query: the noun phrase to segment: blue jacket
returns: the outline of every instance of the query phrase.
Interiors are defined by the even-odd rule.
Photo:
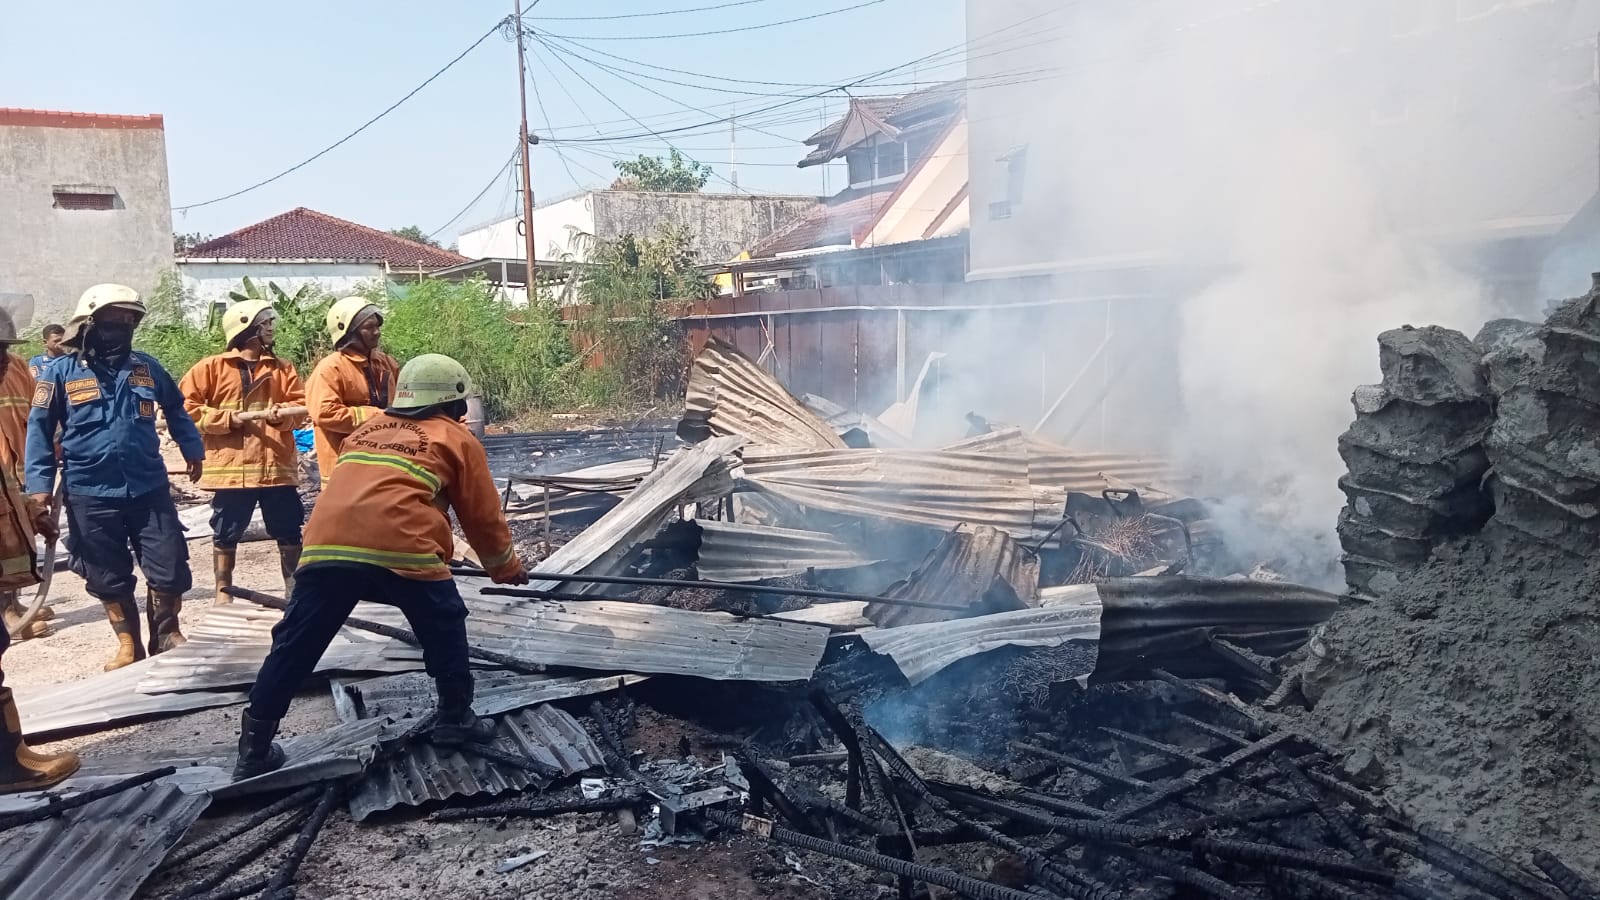
[[[58,469],[53,438],[59,427],[66,486],[70,494],[100,497],[135,497],[168,487],[168,478],[155,425],[157,405],[164,412],[169,432],[188,461],[203,460],[204,446],[195,424],[184,408],[183,396],[169,374],[152,357],[134,350],[119,370],[92,366],[75,354],[49,363],[38,378],[30,412],[25,457],[26,490],[32,494],[53,492]]]
[[[45,367],[59,359],[66,358],[66,354],[60,357],[51,357],[44,353],[40,353],[29,360],[29,364],[30,370],[36,380],[40,378],[45,368]]]

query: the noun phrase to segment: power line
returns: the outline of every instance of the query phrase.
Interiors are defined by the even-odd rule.
[[[598,87],[563,58],[557,54],[556,59],[598,95],[609,103],[625,116],[633,118],[629,112]],[[740,191],[737,185],[713,171],[712,174],[721,180],[730,184],[735,190],[748,195],[755,196],[747,191]],[[657,132],[650,133],[669,147],[676,150],[672,142]],[[634,118],[636,124],[648,132],[648,127]]]
[[[453,217],[438,228],[429,233],[428,237],[432,239],[458,221],[480,201],[501,179],[513,163],[517,155],[517,150],[513,150],[513,152],[491,178],[487,184]]]
[[[395,110],[463,59],[509,21],[509,16],[499,21],[446,65],[387,108],[348,134],[304,160],[273,176],[231,193],[198,203],[174,207],[173,212],[183,212],[232,199],[272,183],[308,165],[352,139]]]
[[[556,35],[551,36],[566,39],[575,38],[581,40],[650,40],[701,37],[753,31],[813,20],[876,5],[886,0],[865,0],[865,2],[790,19],[742,27],[707,31],[669,34],[633,35],[582,35],[578,36]]]
[[[541,21],[604,21],[653,17],[709,11],[756,4],[771,0],[735,0],[735,1],[708,6],[649,12],[596,16],[546,16],[536,17]]]

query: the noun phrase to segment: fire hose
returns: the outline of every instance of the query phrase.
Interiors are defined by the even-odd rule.
[[[14,625],[8,629],[11,638],[21,640],[44,607],[52,584],[58,539],[51,539],[46,542],[44,554],[39,562],[38,569],[40,580],[31,603]],[[58,483],[51,505],[51,517],[59,533],[61,509],[65,483],[63,479]]]

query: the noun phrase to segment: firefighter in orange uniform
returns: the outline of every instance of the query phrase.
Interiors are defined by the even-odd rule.
[[[357,296],[343,298],[332,305],[326,317],[326,329],[336,350],[318,363],[306,383],[307,401],[312,427],[319,474],[325,488],[332,474],[345,437],[386,408],[392,399],[392,391],[399,365],[393,358],[379,350],[383,318],[377,306]]]
[[[179,383],[186,409],[198,426],[206,451],[205,471],[197,486],[214,491],[212,520],[216,603],[232,601],[223,590],[231,585],[239,544],[258,505],[268,534],[277,542],[286,595],[292,593],[293,574],[298,565],[305,512],[298,488],[297,452],[293,432],[303,417],[280,415],[280,408],[304,406],[306,394],[293,364],[273,355],[275,309],[265,300],[245,300],[231,306],[222,316],[227,352],[200,360]],[[252,421],[239,418],[243,413],[265,416]]]
[[[398,606],[422,645],[426,670],[436,683],[438,706],[432,741],[447,746],[492,739],[495,724],[475,717],[465,624],[467,612],[447,564],[454,546],[449,514],[452,509],[467,539],[495,583],[524,584],[529,579],[514,547],[483,447],[462,422],[472,384],[464,368],[450,357],[429,353],[410,361],[398,375],[394,403],[344,439],[336,474],[316,502],[305,530],[305,547],[288,611],[273,631],[273,645],[256,678],[242,719],[235,779],[254,777],[282,766],[284,754],[273,741],[280,718],[360,598]]]
[[[35,386],[34,375],[28,362],[10,349],[21,342],[11,311],[0,312],[0,463],[13,484],[22,483],[23,456],[26,445],[27,422]],[[9,630],[26,614],[19,604],[16,590],[3,590],[3,623]],[[54,630],[47,620],[53,617],[53,611],[46,605],[18,640],[47,637]]]
[[[0,465],[0,590],[12,592],[40,583],[35,538],[36,533],[55,539],[56,527],[47,510],[36,508],[22,492],[19,474],[22,445],[9,419],[13,410],[7,407],[3,435],[8,444],[14,441],[4,465]],[[10,643],[9,629],[0,627],[0,719],[4,726],[0,736],[0,793],[34,790],[57,784],[79,769],[79,758],[71,752],[55,755],[42,754],[30,749],[24,741],[17,708],[10,688],[4,686],[3,656]],[[17,322],[31,316],[31,298],[26,295],[8,295],[0,304],[0,336],[15,338]],[[6,350],[4,365],[7,371],[0,383],[11,386],[18,371],[32,380],[25,361]]]

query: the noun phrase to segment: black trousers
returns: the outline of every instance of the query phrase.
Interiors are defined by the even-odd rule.
[[[84,577],[89,595],[103,601],[134,596],[136,583],[133,572],[135,554],[150,589],[164,593],[181,594],[192,588],[187,541],[169,490],[165,488],[132,498],[108,498],[71,494],[66,506],[75,571]]]
[[[294,592],[284,618],[273,628],[273,644],[249,694],[249,715],[258,721],[279,720],[285,715],[293,698],[360,599],[399,607],[422,645],[426,672],[435,679],[470,676],[465,623],[467,611],[453,580],[427,581],[407,579],[381,567],[359,564],[328,563],[303,568],[296,573]]]
[[[265,527],[269,535],[281,545],[300,545],[305,512],[297,486],[279,486],[261,488],[218,489],[213,496],[211,523],[213,531],[213,545],[219,549],[234,549],[242,539],[255,509],[259,505]]]

